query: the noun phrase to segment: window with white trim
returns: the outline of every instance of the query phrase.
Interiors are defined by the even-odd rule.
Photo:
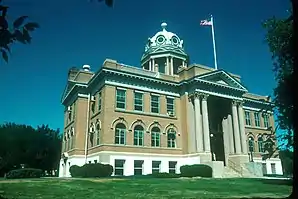
[[[245,119],[246,125],[251,126],[251,122],[250,111],[245,111]]]
[[[175,148],[176,146],[176,133],[174,129],[172,128],[170,128],[167,133],[167,146],[170,148]]]
[[[118,123],[115,128],[115,144],[125,144],[126,130],[126,126],[124,124],[120,123]]]
[[[126,90],[120,89],[116,89],[116,108],[123,109],[127,108],[126,107]]]
[[[99,145],[100,143],[100,125],[101,124],[97,123],[95,129],[96,127],[96,145]]]
[[[134,160],[134,175],[142,175],[143,173],[143,162],[145,161],[141,160]]]
[[[160,169],[161,161],[152,161],[152,173],[159,173],[160,171]]]
[[[269,127],[269,115],[267,114],[263,114],[264,123],[264,127],[267,128]]]
[[[255,126],[260,127],[260,116],[259,112],[254,112]]]
[[[169,116],[174,116],[175,114],[175,99],[173,98],[168,97],[166,98],[167,108],[167,112]]]
[[[151,95],[151,112],[154,113],[159,113],[160,109],[159,111],[160,107],[159,109],[160,105],[160,97],[156,95]]]
[[[151,146],[154,147],[160,147],[160,129],[157,127],[153,127],[151,131]]]
[[[142,126],[138,125],[134,128],[134,145],[137,146],[143,146],[144,132],[144,128]]]
[[[276,174],[276,164],[275,163],[271,163],[271,172],[272,174]]]
[[[134,110],[139,111],[143,111],[143,93],[135,91],[134,94]]]
[[[102,105],[102,94],[103,93],[99,92],[98,97],[98,111],[101,111]]]
[[[169,161],[169,173],[176,173],[177,161]]]
[[[262,136],[259,136],[258,139],[258,148],[259,152],[264,153],[265,152],[264,149],[264,142]]]
[[[118,176],[122,176],[124,173],[124,168],[125,160],[115,159],[114,162],[114,169],[115,167],[114,171],[114,175]]]

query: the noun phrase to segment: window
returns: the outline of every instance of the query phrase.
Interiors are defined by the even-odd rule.
[[[257,112],[254,113],[255,122],[255,126],[260,127],[260,120],[259,113]]]
[[[74,132],[74,128],[72,128],[71,131],[71,149],[75,148],[74,147],[74,145],[75,141],[74,143],[75,139]]]
[[[91,164],[91,161],[88,161],[89,164]]]
[[[125,109],[126,107],[126,90],[118,89],[116,91],[116,108]]]
[[[155,95],[151,95],[151,112],[154,113],[159,113],[159,96]]]
[[[139,111],[143,111],[143,93],[138,92],[134,92],[134,110]]]
[[[160,171],[160,167],[161,161],[152,161],[152,173],[159,173]]]
[[[142,175],[143,173],[143,160],[135,160],[134,163],[134,175]]]
[[[169,173],[176,173],[176,168],[177,162],[175,161],[169,161]]]
[[[174,129],[172,128],[171,127],[168,131],[167,135],[167,139],[168,145],[166,145],[170,148],[175,148],[176,146],[176,133]]]
[[[266,163],[262,163],[262,170],[263,174],[267,174],[267,170]]]
[[[70,150],[71,148],[71,141],[70,132],[69,130],[67,136],[68,140],[68,144],[67,149]]]
[[[262,152],[263,154],[264,150],[264,148],[263,139],[261,135],[259,138],[258,136],[258,148],[259,152]]]
[[[249,152],[254,152],[255,148],[254,150],[254,138],[251,136],[249,136],[248,140]]]
[[[102,105],[102,94],[103,93],[99,92],[98,97],[98,111],[101,111]]]
[[[115,163],[114,161],[115,166],[113,167],[115,167],[114,171],[114,175],[121,175],[121,177],[124,173],[124,168],[125,160],[123,160],[115,159]]]
[[[144,130],[142,126],[139,125],[135,127],[134,130],[134,145],[138,146],[142,146],[143,144],[143,138]]]
[[[245,111],[245,117],[246,125],[251,126],[251,122],[250,113],[249,111]]]
[[[94,160],[95,165],[98,161],[96,160]]]
[[[94,95],[93,98],[94,96],[94,100],[91,101],[91,110],[93,114],[95,113],[96,99]]]
[[[271,172],[272,174],[276,174],[276,167],[275,163],[271,163]]]
[[[166,101],[167,99],[167,112],[169,116],[171,116],[175,115],[174,103],[174,101],[175,103],[174,98],[167,97]]]
[[[100,125],[98,122],[96,125],[96,145],[99,145],[100,143]]]
[[[76,103],[74,101],[72,109],[73,113],[73,121],[75,119],[75,115],[76,107]]]
[[[160,145],[160,129],[157,127],[153,127],[151,131],[151,146],[155,147],[159,147]]]
[[[126,128],[124,124],[120,123],[116,125],[115,132],[115,144],[125,144]]]
[[[264,114],[263,116],[264,122],[264,127],[267,128],[269,127],[269,118],[268,114]]]

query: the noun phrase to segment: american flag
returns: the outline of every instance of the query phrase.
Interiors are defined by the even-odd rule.
[[[208,21],[207,19],[205,20],[201,20],[200,25],[205,26],[212,26],[212,21]]]

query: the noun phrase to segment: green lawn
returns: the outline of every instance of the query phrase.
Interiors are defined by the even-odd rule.
[[[95,199],[104,198],[102,199],[117,198],[121,199],[140,198],[148,199],[151,198],[161,199],[202,198],[254,198],[259,197],[282,198],[289,196],[292,191],[292,185],[286,185],[279,180],[243,179],[239,178],[235,179],[113,179],[60,179],[15,180],[0,180],[0,195],[9,198],[40,199],[38,198],[49,199]]]

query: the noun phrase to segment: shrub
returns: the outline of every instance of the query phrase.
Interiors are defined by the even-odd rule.
[[[195,164],[193,165],[185,165],[180,167],[181,176],[184,177],[212,177],[212,168],[210,166],[202,164]]]
[[[154,178],[179,178],[180,176],[181,175],[174,173],[170,173],[163,172],[159,173],[156,173],[148,174]]]
[[[40,178],[42,176],[43,172],[41,169],[28,168],[24,168],[22,169],[18,169],[9,171],[6,175],[5,177],[8,179],[12,179],[25,178]]]
[[[86,178],[95,177],[107,177],[111,176],[113,172],[113,168],[111,165],[105,164],[95,163],[91,163],[93,164],[86,164],[80,167],[76,165],[71,166],[69,171],[72,177],[82,177]]]

